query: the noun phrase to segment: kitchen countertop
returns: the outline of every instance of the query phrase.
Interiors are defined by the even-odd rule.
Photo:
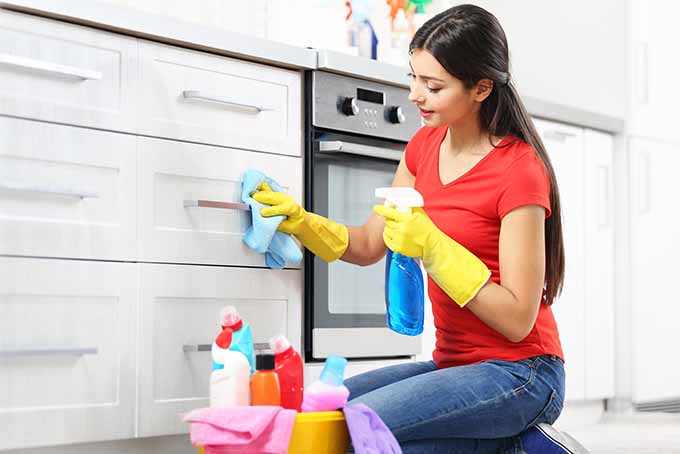
[[[28,13],[173,45],[286,68],[302,70],[321,70],[394,85],[408,87],[408,81],[405,68],[364,58],[346,55],[336,52],[298,47],[202,25],[189,23],[169,17],[144,12],[91,0],[20,0],[0,1],[0,8]],[[537,117],[618,134],[624,131],[624,119],[530,97],[522,96],[529,113]]]

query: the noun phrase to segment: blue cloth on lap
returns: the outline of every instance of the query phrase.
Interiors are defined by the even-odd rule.
[[[287,217],[282,215],[268,217],[264,217],[259,213],[262,208],[269,206],[258,202],[251,197],[252,193],[256,192],[259,184],[264,181],[275,192],[285,192],[281,186],[275,181],[259,171],[251,169],[245,172],[242,181],[242,187],[241,198],[244,203],[250,206],[252,215],[252,226],[248,228],[243,238],[244,243],[258,253],[265,255],[265,263],[269,268],[280,269],[284,267],[286,262],[293,264],[299,264],[303,258],[301,249],[291,236],[277,230],[278,226]]]

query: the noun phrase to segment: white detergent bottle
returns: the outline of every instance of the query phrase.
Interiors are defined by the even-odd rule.
[[[388,249],[386,258],[385,277],[386,324],[392,330],[400,334],[414,336],[421,334],[423,330],[424,318],[424,282],[421,270],[417,261],[413,258],[396,253]],[[401,211],[410,212],[413,207],[422,207],[424,203],[421,193],[410,187],[385,187],[374,190],[376,197],[385,198],[385,205],[392,206]]]
[[[250,405],[250,365],[245,355],[238,351],[230,350],[232,339],[232,330],[227,328],[220,333],[213,343],[211,351],[214,369],[210,378],[210,407],[221,407],[244,406]]]

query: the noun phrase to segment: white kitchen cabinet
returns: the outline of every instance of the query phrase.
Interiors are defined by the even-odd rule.
[[[302,115],[301,100],[302,80],[300,72],[271,67],[174,47],[140,41],[140,132],[145,135],[184,140],[195,142],[298,156],[302,155]]]
[[[220,330],[219,310],[226,305],[235,305],[245,321],[250,324],[255,342],[267,342],[271,336],[281,333],[288,337],[296,350],[300,351],[302,310],[302,272],[298,270],[273,270],[240,268],[142,264],[141,269],[141,301],[138,353],[139,360],[138,387],[138,407],[139,437],[188,432],[188,425],[180,421],[179,414],[208,405],[209,379],[212,368],[209,347]]]
[[[614,252],[614,220],[613,147],[612,135],[592,130],[584,130],[584,145],[585,177],[584,181],[585,209],[584,213],[585,229],[584,236],[585,256],[584,278],[585,292],[585,399],[602,399],[614,396],[615,345]]]
[[[657,0],[633,0],[628,3],[630,10],[630,29],[631,41],[629,49],[630,86],[629,93],[630,104],[628,128],[630,135],[661,139],[676,140],[677,118],[676,114],[680,98],[677,88],[677,75],[680,70],[680,62],[671,56],[677,54],[677,44],[680,40],[680,29],[677,25],[677,19],[680,15],[680,3]]]
[[[0,116],[0,254],[10,255],[125,260],[136,260],[136,208],[137,188],[136,169],[136,139],[128,135],[11,118]]]
[[[241,203],[241,182],[244,172],[249,169],[260,170],[278,182],[298,201],[302,201],[302,161],[298,158],[217,147],[206,146],[166,140],[139,137],[138,141],[139,153],[139,203],[140,261],[251,266],[265,267],[264,256],[249,249],[242,239],[244,234],[251,224],[251,211],[184,206],[184,200],[200,200]],[[291,268],[301,265],[286,264]]]
[[[585,377],[586,373],[585,352],[585,330],[586,316],[585,305],[584,266],[585,260],[584,233],[584,189],[585,179],[584,174],[583,131],[579,128],[535,119],[535,125],[545,145],[555,172],[560,193],[565,257],[565,274],[562,294],[554,302],[552,308],[557,322],[565,359],[566,381],[566,400],[579,400],[585,398]]]
[[[47,445],[133,437],[135,426],[134,404],[135,384],[134,328],[136,324],[137,280],[137,265],[133,264],[15,258],[0,258],[0,428],[0,449]]]
[[[631,205],[631,262],[632,310],[633,402],[638,403],[680,399],[680,363],[676,362],[678,341],[678,321],[680,317],[680,307],[674,286],[677,281],[677,258],[680,254],[680,215],[678,211],[677,171],[680,167],[680,145],[634,138],[629,142],[630,158]]]
[[[114,34],[3,10],[0,14],[0,108],[0,114],[106,129],[134,132],[137,124],[136,107],[136,86],[138,74],[137,53],[137,40]]]

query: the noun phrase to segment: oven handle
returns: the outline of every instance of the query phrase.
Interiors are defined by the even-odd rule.
[[[346,153],[391,160],[394,161],[400,161],[404,152],[391,149],[384,148],[361,144],[339,141],[318,141],[318,151],[325,153]]]

